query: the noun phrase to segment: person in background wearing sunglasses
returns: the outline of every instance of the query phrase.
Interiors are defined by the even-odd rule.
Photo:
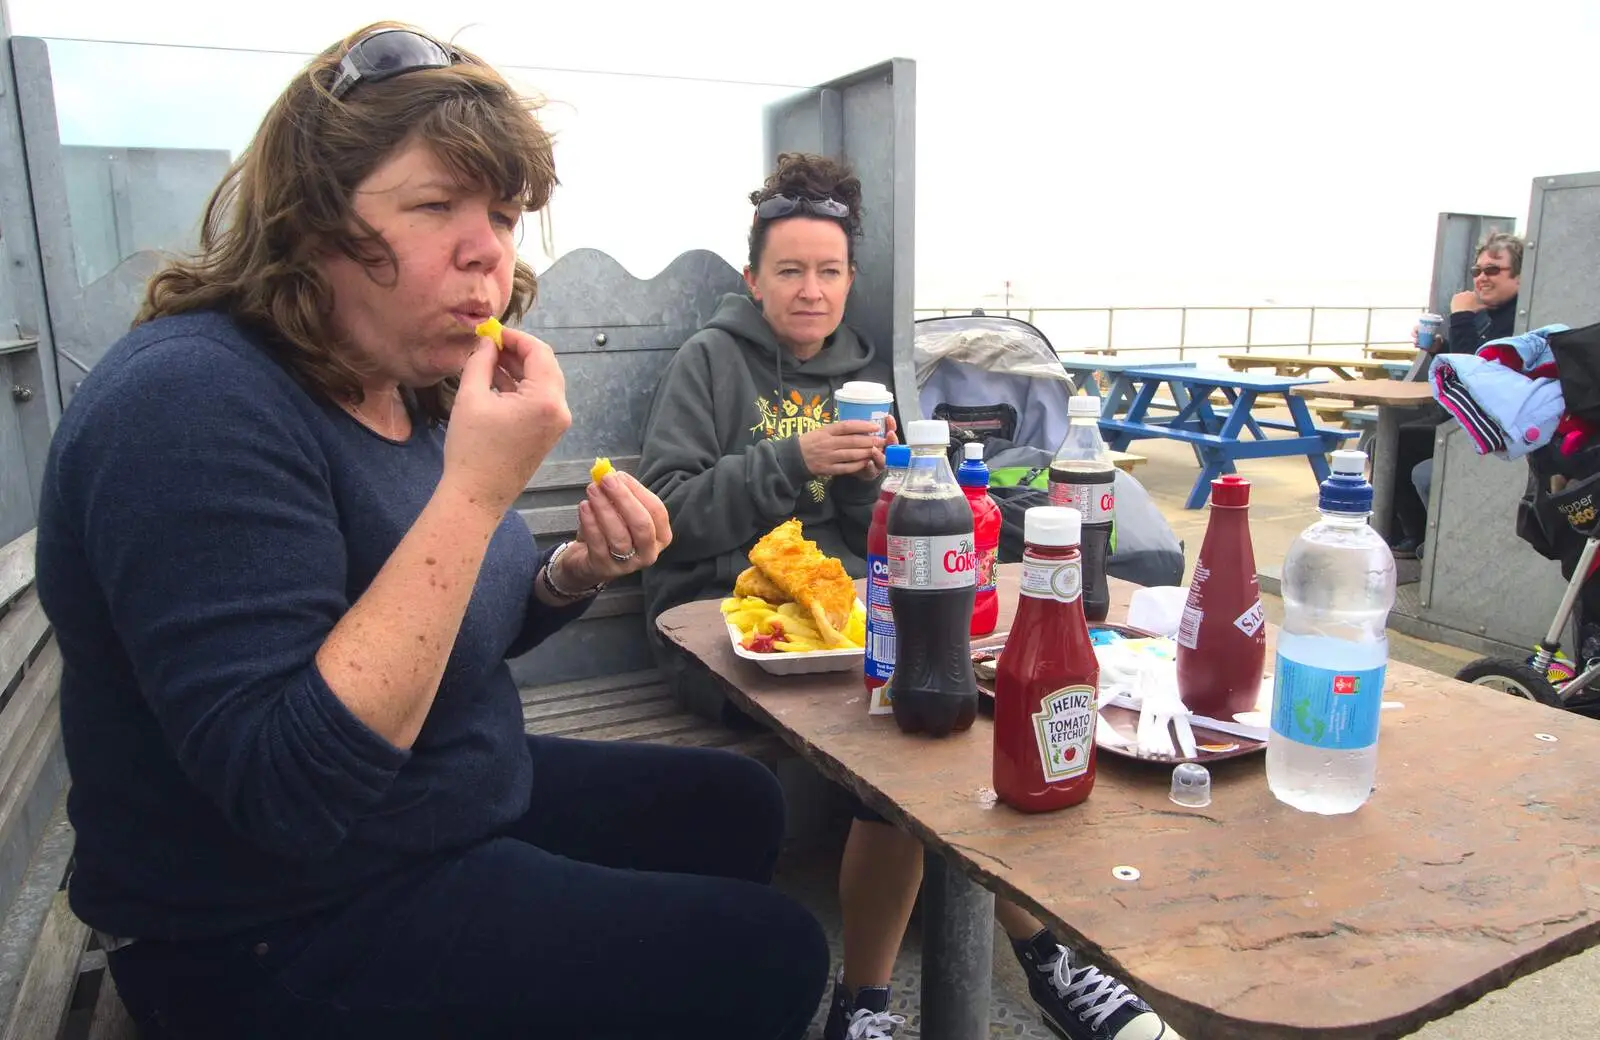
[[[525,736],[521,700],[507,663],[582,614],[601,585],[649,565],[673,540],[665,506],[629,476],[614,473],[587,490],[574,540],[542,549],[510,506],[570,424],[562,374],[548,345],[509,327],[499,343],[475,330],[490,317],[514,321],[533,303],[534,277],[514,249],[521,219],[545,206],[556,183],[551,138],[507,82],[476,56],[386,22],[328,48],[290,82],[210,201],[199,251],[154,276],[139,320],[84,380],[51,445],[38,528],[38,590],[65,659],[60,698],[77,843],[70,904],[100,936],[117,989],[144,1037],[248,1040],[560,1037],[801,1038],[827,986],[827,941],[810,912],[769,885],[785,825],[781,789],[765,767],[730,752]]]
[[[1524,247],[1521,237],[1496,231],[1484,239],[1470,273],[1474,288],[1453,295],[1446,329],[1437,337],[1430,353],[1475,353],[1485,342],[1513,335]],[[1443,408],[1433,405],[1426,417],[1401,424],[1399,432],[1393,518],[1390,541],[1394,555],[1402,560],[1423,555],[1427,521],[1427,502],[1430,495],[1435,429],[1450,418]],[[1418,330],[1414,327],[1411,337],[1416,344]]]
[[[865,537],[883,468],[885,440],[874,437],[870,425],[829,421],[833,388],[852,378],[892,384],[891,360],[841,319],[856,271],[854,242],[861,233],[861,185],[847,167],[825,157],[785,153],[763,187],[750,195],[754,210],[745,275],[751,296],[728,295],[708,325],[682,346],[660,382],[645,431],[640,479],[666,503],[677,537],[644,576],[652,639],[656,614],[679,602],[727,594],[746,563],[745,550],[770,527],[796,514],[823,552],[839,557],[853,578],[865,575]],[[890,977],[923,877],[923,847],[918,840],[856,800],[838,880],[843,926],[843,957],[824,1029],[824,1040],[883,1040],[894,1036],[905,1017],[890,1012]],[[1066,1040],[1157,1040],[1166,1034],[1161,1018],[1117,980],[1076,958],[1039,922],[1006,900],[996,900],[996,917],[1007,932],[1041,1011]],[[692,688],[698,675],[682,671],[679,654],[657,653],[685,701],[703,708],[718,693]]]

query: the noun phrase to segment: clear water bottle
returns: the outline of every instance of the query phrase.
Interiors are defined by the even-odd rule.
[[[1266,765],[1269,788],[1278,799],[1302,811],[1333,815],[1353,812],[1367,801],[1374,787],[1382,694],[1388,657],[1387,618],[1396,598],[1396,573],[1392,552],[1383,538],[1369,526],[1373,491],[1364,476],[1366,457],[1362,451],[1340,450],[1332,454],[1332,475],[1320,485],[1320,520],[1305,529],[1290,546],[1281,573],[1284,620],[1277,644],[1271,729]]]

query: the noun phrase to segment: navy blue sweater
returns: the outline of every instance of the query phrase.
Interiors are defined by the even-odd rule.
[[[531,594],[542,557],[525,525],[510,513],[494,536],[432,709],[412,749],[397,749],[356,719],[331,691],[313,661],[328,632],[369,584],[428,501],[442,473],[443,430],[419,419],[405,444],[382,439],[296,382],[227,317],[201,314],[149,322],[116,343],[85,380],[56,432],[44,477],[38,533],[37,590],[63,652],[61,716],[72,781],[68,812],[78,835],[71,905],[85,923],[118,936],[178,939],[217,936],[324,908],[421,859],[480,841],[529,810],[531,768],[518,692],[506,663],[583,612],[543,606]]]

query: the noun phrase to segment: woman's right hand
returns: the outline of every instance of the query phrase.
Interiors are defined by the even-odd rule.
[[[873,463],[874,452],[882,453],[886,441],[878,435],[878,425],[869,421],[852,420],[831,423],[800,436],[798,442],[808,471],[816,477],[854,474]]]
[[[464,367],[446,431],[443,480],[476,504],[498,514],[508,509],[571,424],[563,375],[552,349],[539,339],[508,326],[503,331],[503,349],[484,337]]]

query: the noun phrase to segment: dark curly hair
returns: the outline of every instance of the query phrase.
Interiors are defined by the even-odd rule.
[[[838,218],[806,212],[767,220],[754,218],[749,235],[749,264],[752,269],[757,268],[766,242],[768,229],[775,223],[798,216],[833,221],[845,231],[848,245],[848,257],[852,267],[855,261],[856,239],[861,235],[861,183],[847,164],[819,155],[800,153],[782,153],[777,157],[776,168],[760,188],[749,195],[752,206],[779,195],[817,201],[832,199],[849,207],[848,217]]]

